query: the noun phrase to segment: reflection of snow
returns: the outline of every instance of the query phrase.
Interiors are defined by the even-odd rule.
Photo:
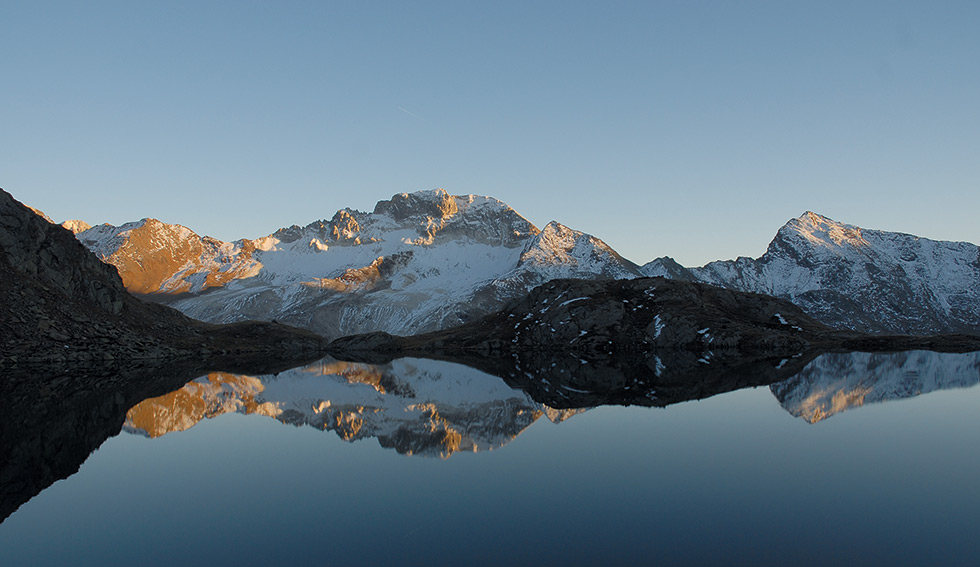
[[[813,360],[799,374],[770,388],[787,412],[811,422],[817,422],[848,409],[866,404],[913,397],[932,391],[973,386],[980,382],[980,352],[960,354],[925,351],[910,351],[895,353],[831,353],[822,355]]]

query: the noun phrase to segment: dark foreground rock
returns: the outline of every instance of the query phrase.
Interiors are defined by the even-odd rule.
[[[326,345],[325,339],[311,332],[273,323],[246,322],[227,325],[212,325],[193,320],[171,308],[142,301],[127,293],[115,268],[103,263],[74,238],[70,231],[50,223],[0,189],[0,368],[40,363],[44,364],[214,356],[232,353],[285,353],[318,352]]]
[[[810,351],[889,350],[925,349],[967,351],[980,349],[980,337],[961,335],[926,337],[895,336],[887,337],[835,330],[818,322],[788,301],[759,294],[735,291],[704,284],[658,278],[640,278],[631,280],[594,281],[588,280],[555,280],[536,288],[526,297],[481,320],[447,330],[408,337],[377,333],[340,338],[331,343],[329,350],[336,356],[365,351],[411,353],[454,352],[502,353],[538,351],[592,357],[684,351],[706,360],[760,355],[789,357]]]

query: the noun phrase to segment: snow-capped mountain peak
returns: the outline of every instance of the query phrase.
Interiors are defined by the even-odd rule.
[[[782,226],[762,257],[712,262],[700,268],[682,268],[668,258],[660,258],[642,267],[644,274],[693,280],[738,290],[769,294],[791,300],[820,321],[831,326],[869,332],[924,334],[960,332],[980,333],[980,248],[970,243],[937,241],[902,233],[865,229],[835,221],[812,212],[808,212]]]
[[[800,236],[813,246],[832,247],[852,246],[856,248],[870,245],[863,237],[861,228],[835,221],[827,217],[808,211],[799,217],[790,221],[779,231],[784,234],[790,232]]]
[[[616,278],[637,277],[641,275],[637,266],[621,256],[603,241],[591,235],[570,228],[556,221],[551,221],[536,235],[528,240],[520,256],[519,267],[532,267],[549,270],[571,271],[575,274],[599,274],[606,277]],[[564,274],[556,277],[582,277],[574,274]]]

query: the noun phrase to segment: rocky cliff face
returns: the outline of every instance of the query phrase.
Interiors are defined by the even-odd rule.
[[[40,362],[53,363],[97,360],[155,358],[219,353],[223,351],[315,351],[324,345],[323,339],[311,333],[269,324],[240,324],[233,327],[222,327],[200,323],[164,306],[142,302],[127,293],[115,268],[102,262],[77,241],[71,232],[46,220],[12,198],[7,192],[0,192],[0,366]]]
[[[763,256],[757,259],[741,257],[735,260],[713,262],[699,268],[683,268],[668,258],[660,258],[642,267],[644,274],[708,283],[730,289],[767,294],[788,299],[825,324],[838,328],[867,332],[924,335],[940,333],[980,333],[980,248],[970,243],[937,241],[906,234],[865,229],[837,222],[808,211],[780,229]]]
[[[3,192],[0,196],[0,261],[6,264],[3,277],[5,285],[16,287],[18,275],[26,282],[36,283],[42,290],[55,291],[87,303],[106,313],[116,315],[122,311],[125,290],[114,268],[101,262],[91,254],[67,231],[54,226],[46,216],[17,202],[9,193]],[[8,306],[13,307],[18,302],[12,301]]]

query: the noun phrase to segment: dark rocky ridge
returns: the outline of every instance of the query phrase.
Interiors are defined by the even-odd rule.
[[[800,308],[786,300],[697,283],[659,278],[639,278],[631,280],[553,280],[534,289],[528,296],[483,319],[451,329],[403,338],[380,332],[337,339],[330,344],[330,351],[340,357],[353,352],[465,352],[498,353],[538,351],[589,357],[604,357],[625,354],[646,355],[660,351],[684,351],[697,354],[707,362],[718,357],[740,358],[748,354],[787,357],[815,351],[932,349],[966,351],[980,349],[980,337],[964,335],[922,337],[902,336],[874,336],[848,331],[834,330],[806,315]]]
[[[214,356],[261,352],[284,356],[321,350],[327,341],[314,333],[272,323],[247,322],[228,325],[211,325],[194,320],[168,307],[139,300],[126,292],[115,268],[100,261],[78,241],[70,231],[50,223],[14,199],[10,194],[0,190],[0,349],[0,367],[33,363],[65,363],[100,360]]]

